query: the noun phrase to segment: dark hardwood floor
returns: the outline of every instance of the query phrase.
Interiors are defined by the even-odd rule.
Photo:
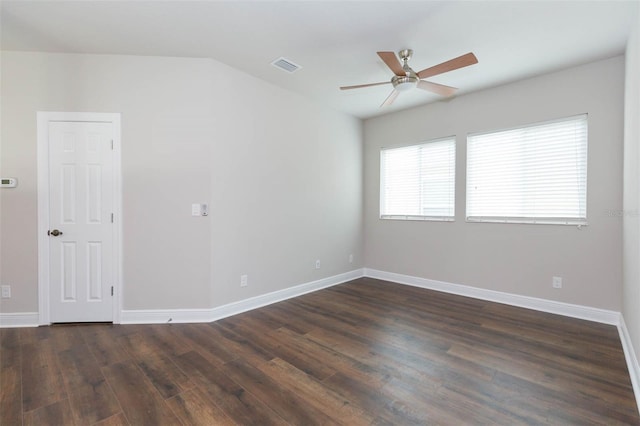
[[[640,424],[639,416],[616,327],[364,278],[209,324],[125,325],[76,325],[0,330],[0,425],[134,425],[197,424],[205,425],[338,424],[352,425],[427,424],[554,424]]]

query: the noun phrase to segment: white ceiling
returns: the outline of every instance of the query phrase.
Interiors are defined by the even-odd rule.
[[[434,82],[459,87],[460,94],[588,62],[621,54],[632,26],[637,24],[638,0],[617,1],[232,1],[5,1],[1,3],[1,43],[4,50],[201,57],[213,58],[252,75],[354,116],[365,118],[439,100],[438,96],[419,90],[401,94],[391,108],[378,108],[391,90],[390,85],[341,92],[338,86],[387,81],[393,75],[377,56],[376,51],[397,51],[406,47],[415,50],[410,65],[417,71],[469,52],[474,52],[479,60],[478,64],[431,78]],[[270,65],[273,60],[282,56],[302,66],[295,74],[288,74]]]

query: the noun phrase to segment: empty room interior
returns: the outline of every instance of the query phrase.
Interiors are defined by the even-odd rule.
[[[640,424],[640,1],[1,1],[0,6],[0,179],[0,424],[8,425],[427,424]]]

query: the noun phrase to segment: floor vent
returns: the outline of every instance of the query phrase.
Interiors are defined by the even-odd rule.
[[[281,69],[289,73],[292,73],[298,70],[302,67],[285,58],[281,57],[270,64],[274,66]]]

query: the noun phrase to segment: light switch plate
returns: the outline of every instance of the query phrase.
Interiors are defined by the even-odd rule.
[[[201,205],[199,204],[194,204],[196,203],[192,204],[192,210],[191,212],[192,216],[201,216]]]

